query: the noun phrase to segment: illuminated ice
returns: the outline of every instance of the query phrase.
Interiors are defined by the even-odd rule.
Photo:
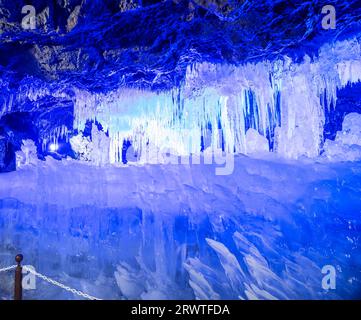
[[[324,154],[329,160],[336,161],[354,161],[361,160],[361,114],[355,113],[351,113],[345,116],[342,127],[342,131],[338,131],[336,137],[334,141],[330,140],[325,141],[324,149],[325,153]]]
[[[21,150],[16,152],[16,166],[17,168],[21,168],[23,166],[31,164],[33,165],[37,164],[38,160],[37,153],[37,149],[35,144],[33,140],[27,139],[29,140],[24,140],[22,143]]]
[[[168,150],[177,155],[200,154],[203,139],[209,138],[212,150],[221,149],[228,153],[247,154],[247,130],[255,137],[254,131],[268,140],[269,148],[284,157],[296,159],[302,156],[315,158],[322,152],[323,132],[325,120],[325,109],[329,109],[336,105],[338,88],[361,81],[360,43],[356,40],[349,40],[321,47],[317,58],[304,57],[302,63],[296,63],[287,57],[274,62],[265,61],[254,64],[249,63],[240,66],[220,65],[201,63],[188,68],[184,85],[181,88],[159,93],[129,89],[119,89],[108,94],[93,94],[78,89],[75,96],[75,117],[74,126],[82,131],[88,120],[98,121],[110,135],[109,159],[110,163],[122,162],[122,150],[124,141],[130,141],[138,159],[145,159],[143,154]],[[262,150],[266,149],[262,141]]]
[[[150,165],[119,167],[99,167],[73,160],[58,161],[50,159],[35,166],[27,165],[17,171],[0,175],[0,250],[2,266],[12,264],[19,247],[25,255],[25,263],[35,266],[36,270],[70,286],[100,298],[113,299],[318,299],[353,298],[358,297],[360,285],[360,211],[361,169],[360,162],[342,163],[303,161],[282,161],[269,154],[262,159],[254,159],[244,156],[236,156],[234,174],[216,177],[214,165]],[[26,299],[78,299],[78,297],[38,280],[36,290],[23,292]],[[321,271],[324,265],[333,265],[337,271],[337,290],[324,290],[321,284],[323,275]],[[0,273],[0,297],[9,299],[12,291],[11,278]]]

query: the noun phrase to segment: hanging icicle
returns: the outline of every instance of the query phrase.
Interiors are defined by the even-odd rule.
[[[302,156],[314,157],[319,154],[323,133],[325,107],[329,109],[336,104],[337,89],[361,80],[360,44],[356,41],[349,41],[345,43],[338,43],[321,48],[317,59],[312,60],[307,55],[301,64],[293,63],[289,57],[272,63],[268,61],[253,64],[249,63],[242,66],[218,65],[203,63],[188,67],[184,85],[172,91],[158,93],[133,89],[121,89],[105,94],[93,94],[78,90],[75,96],[75,116],[74,127],[82,130],[89,119],[101,123],[105,132],[109,132],[110,142],[110,163],[122,162],[122,150],[124,141],[130,141],[140,160],[144,159],[144,154],[163,152],[179,155],[200,154],[207,136],[210,140],[208,147],[212,150],[221,149],[228,153],[247,153],[247,139],[255,138],[255,133],[268,139],[268,148],[286,157],[295,158]],[[247,130],[253,130],[251,134],[247,135]],[[348,48],[347,52],[341,48]]]

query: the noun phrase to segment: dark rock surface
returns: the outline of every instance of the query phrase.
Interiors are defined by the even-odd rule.
[[[11,92],[16,88],[20,90],[31,85],[57,87],[82,86],[93,91],[107,91],[120,86],[128,86],[163,90],[179,85],[183,80],[186,67],[191,63],[206,61],[239,64],[244,62],[278,58],[285,54],[301,59],[305,53],[313,55],[324,42],[348,37],[359,29],[360,1],[258,1],[254,0],[232,1],[136,1],[97,0],[89,1],[79,0],[67,1],[63,0],[51,1],[39,0],[31,2],[37,12],[36,30],[22,30],[21,25],[22,18],[21,9],[28,1],[7,1],[1,0],[0,66],[2,89]],[[338,29],[325,31],[321,28],[322,6],[337,2]]]
[[[7,172],[14,171],[16,168],[16,160],[14,148],[13,146],[6,137],[0,135],[0,172]]]

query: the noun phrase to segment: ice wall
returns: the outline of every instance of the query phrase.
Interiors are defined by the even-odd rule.
[[[235,172],[231,175],[215,176],[215,165],[147,165],[118,168],[114,166],[98,167],[74,161],[57,161],[52,159],[0,176],[0,262],[2,267],[12,264],[15,255],[19,252],[25,253],[25,264],[33,265],[36,270],[60,282],[103,299],[355,299],[360,298],[361,279],[360,218],[361,163],[328,163],[305,161],[260,160],[242,156],[235,156]],[[24,291],[25,299],[74,299],[78,297],[38,279],[36,291]],[[326,264],[337,268],[337,290],[324,290],[321,285],[324,275],[321,271]],[[8,275],[0,274],[0,298],[12,296],[12,280]]]
[[[146,152],[170,152],[182,155],[200,153],[202,142],[209,141],[209,147],[213,150],[222,148],[227,153],[247,153],[247,130],[252,128],[268,139],[270,149],[285,157],[296,158],[303,156],[314,157],[319,155],[323,136],[324,110],[335,105],[337,98],[337,89],[361,80],[360,44],[356,39],[323,46],[315,59],[305,56],[302,62],[296,63],[286,56],[275,62],[266,61],[253,64],[249,63],[241,66],[219,65],[203,63],[188,67],[184,84],[180,89],[158,93],[133,89],[121,89],[105,94],[93,94],[78,90],[75,96],[75,127],[82,130],[87,120],[98,120],[110,136],[110,162],[121,162],[121,152],[124,140],[130,140],[140,160]]]

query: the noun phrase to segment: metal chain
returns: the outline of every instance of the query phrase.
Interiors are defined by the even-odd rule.
[[[103,300],[87,294],[81,291],[71,288],[60,283],[56,281],[51,279],[48,277],[37,272],[31,268],[28,268],[28,266],[23,266],[23,269],[38,277],[51,284],[59,287],[65,290],[74,294],[90,300]]]
[[[0,273],[3,272],[9,271],[14,269],[18,266],[17,265],[13,265],[8,267],[2,268],[0,269]]]

